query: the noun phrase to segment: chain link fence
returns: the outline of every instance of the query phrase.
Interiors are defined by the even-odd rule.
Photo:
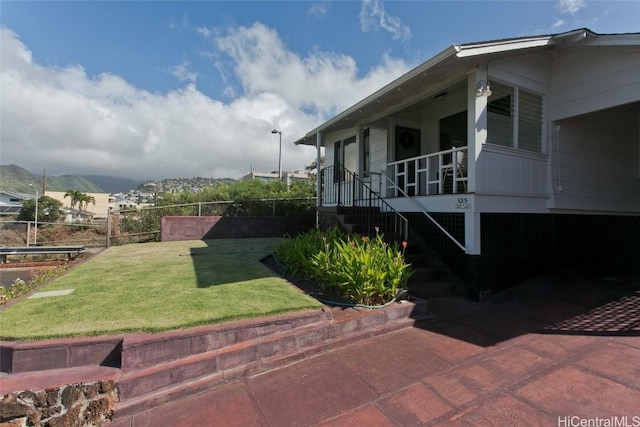
[[[228,217],[255,216],[285,216],[291,212],[315,212],[315,198],[293,198],[291,199],[266,199],[237,202],[230,201],[193,203],[176,205],[151,207],[110,212],[106,220],[86,223],[46,223],[38,222],[37,231],[33,221],[0,221],[0,246],[65,245],[82,245],[86,247],[108,247],[112,245],[160,241],[160,224],[162,216],[224,216]]]
[[[44,245],[49,246],[72,245],[82,245],[86,247],[103,247],[107,245],[107,221],[87,223],[72,223],[38,222],[37,229],[33,221],[0,221],[0,246],[25,246]]]
[[[291,212],[315,212],[316,198],[289,198],[287,199],[270,199],[250,200],[238,202],[231,201],[203,202],[165,206],[150,207],[142,209],[121,210],[117,213],[111,213],[107,221],[108,225],[107,233],[109,240],[108,245],[119,245],[131,243],[140,243],[160,240],[160,225],[162,216],[200,216],[247,217],[284,216]]]

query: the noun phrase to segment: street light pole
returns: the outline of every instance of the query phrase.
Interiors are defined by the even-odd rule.
[[[36,188],[35,211],[35,217],[34,221],[35,225],[34,244],[37,244],[38,221],[38,205],[39,193],[37,189]],[[33,187],[33,184],[29,184],[30,187]]]
[[[273,134],[279,134],[279,154],[278,173],[279,179],[282,180],[282,132],[278,130],[274,129],[270,132]]]

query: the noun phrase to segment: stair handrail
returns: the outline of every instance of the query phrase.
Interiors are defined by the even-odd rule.
[[[406,194],[406,192],[402,189],[390,178],[389,178],[385,172],[379,173],[385,178],[392,187],[396,189],[417,208],[423,214],[439,229],[457,246],[466,253],[470,251],[463,245],[452,235],[436,220],[427,212],[425,208],[412,197]]]
[[[386,202],[384,198],[370,186],[362,180],[353,172],[349,170],[341,164],[326,167],[322,170],[326,173],[330,172],[335,167],[339,168],[339,172],[344,172],[345,176],[338,180],[338,198],[337,202],[338,206],[349,207],[342,203],[341,190],[341,182],[347,182],[347,176],[353,179],[354,185],[354,190],[351,196],[351,201],[353,204],[356,200],[355,182],[357,182],[361,187],[368,191],[370,196],[371,196],[385,208],[384,212],[391,213],[397,217],[402,225],[401,236],[403,241],[408,241],[408,219]],[[371,197],[367,199],[357,199],[363,201],[368,200],[368,205],[363,207],[373,208]],[[320,198],[320,200],[323,200],[322,194]]]

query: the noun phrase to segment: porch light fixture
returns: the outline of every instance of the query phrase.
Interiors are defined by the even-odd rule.
[[[476,91],[476,96],[479,97],[488,97],[492,95],[492,92],[490,88],[490,84],[486,81],[482,80],[477,83],[479,84],[478,85]]]
[[[278,176],[281,181],[282,179],[282,132],[276,129],[274,129],[270,132],[273,134],[279,134],[279,151]]]

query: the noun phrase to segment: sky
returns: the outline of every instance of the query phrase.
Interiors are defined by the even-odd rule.
[[[1,0],[0,7],[0,164],[18,164],[33,173],[103,175],[142,180],[187,177],[240,178],[252,169],[258,172],[278,171],[281,136],[283,171],[302,169],[314,161],[316,148],[292,144],[312,129],[453,44],[563,32],[586,27],[597,33],[640,32],[640,1],[547,0],[543,1],[398,1],[390,0],[334,1],[57,1]]]

